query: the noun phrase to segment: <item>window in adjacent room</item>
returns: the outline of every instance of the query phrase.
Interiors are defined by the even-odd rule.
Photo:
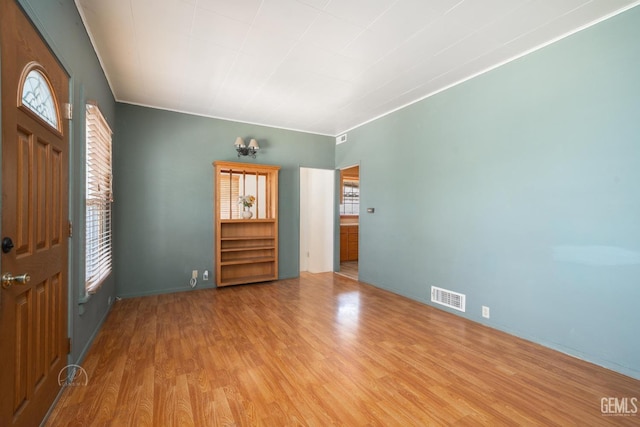
[[[342,187],[342,194],[340,208],[340,215],[359,215],[359,182],[355,180],[344,180]]]
[[[357,165],[340,170],[340,185],[341,189],[340,198],[340,216],[359,216],[360,195],[359,180],[359,166]]]
[[[96,105],[87,104],[86,109],[86,254],[85,287],[88,294],[95,293],[112,269],[112,233],[111,206],[113,201],[112,182],[112,132],[107,122]]]

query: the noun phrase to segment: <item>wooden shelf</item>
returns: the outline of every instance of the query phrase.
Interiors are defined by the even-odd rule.
[[[225,253],[226,252],[240,252],[251,251],[264,250],[268,250],[275,249],[275,245],[271,245],[269,246],[252,246],[237,248],[223,248],[222,247],[221,252]]]
[[[256,257],[254,258],[245,258],[229,261],[221,261],[221,265],[224,266],[229,265],[252,264],[262,263],[267,262],[273,262],[275,259],[275,257]]]
[[[241,241],[252,240],[250,241],[257,240],[264,240],[273,239],[276,237],[268,236],[261,236],[263,237],[257,236],[240,236],[238,237],[223,237],[219,239],[222,241]]]
[[[229,223],[230,224],[245,223],[249,224],[265,222],[268,223],[272,223],[276,221],[274,218],[265,218],[259,219],[255,218],[257,219],[223,219],[219,221],[223,224]]]
[[[225,286],[276,280],[278,276],[278,217],[277,213],[278,199],[278,166],[260,165],[231,162],[214,162],[215,252],[216,286]],[[255,201],[251,209],[254,215],[251,219],[237,218],[242,213],[236,203],[238,196],[254,195]]]

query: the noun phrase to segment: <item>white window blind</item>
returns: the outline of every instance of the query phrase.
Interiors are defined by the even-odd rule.
[[[239,207],[238,203],[239,191],[240,175],[231,173],[223,173],[220,174],[220,205],[219,210],[221,219],[234,219],[239,217]]]
[[[113,201],[112,184],[112,132],[105,119],[96,105],[87,104],[86,109],[86,254],[85,287],[88,294],[94,293],[112,270],[112,238],[111,205]]]

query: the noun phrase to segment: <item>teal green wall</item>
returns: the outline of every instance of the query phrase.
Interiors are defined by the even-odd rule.
[[[72,0],[20,0],[70,75],[75,111],[72,128],[70,217],[75,223],[70,262],[70,322],[73,341],[72,360],[79,362],[108,311],[108,299],[114,295],[133,296],[188,289],[190,270],[213,269],[213,243],[212,160],[236,160],[232,144],[237,135],[258,137],[264,149],[255,162],[281,165],[280,276],[296,277],[298,268],[298,167],[330,168],[361,164],[362,207],[376,207],[375,214],[361,214],[360,274],[361,280],[428,303],[431,284],[468,294],[466,317],[640,378],[640,345],[637,339],[640,265],[640,194],[635,187],[640,180],[640,78],[640,12],[637,8],[435,96],[349,132],[348,142],[335,148],[331,138],[115,103]],[[114,215],[114,274],[86,304],[78,305],[84,275],[83,256],[84,102],[96,99],[110,124],[114,125],[115,194]],[[491,307],[491,320],[480,318],[481,304]]]
[[[117,104],[117,121],[114,145],[114,262],[118,295],[125,297],[188,290],[192,270],[213,270],[213,160],[223,160],[276,165],[281,166],[279,177],[279,274],[281,278],[298,277],[299,260],[299,167],[333,168],[335,140],[329,137],[159,110],[125,104]],[[256,159],[246,158],[238,159],[233,144],[237,136],[258,138],[261,149]],[[213,275],[208,282],[199,281],[198,287],[213,287]]]
[[[599,364],[640,379],[640,190],[640,8],[634,9],[476,78],[349,132],[348,142],[336,147],[336,166],[341,167],[357,163],[361,165],[361,211],[375,206],[375,214],[360,214],[360,280],[430,304],[430,285],[438,286],[467,294],[466,317]],[[481,318],[481,305],[490,306],[491,320]]]
[[[74,225],[74,235],[70,242],[69,271],[69,323],[72,342],[71,362],[78,362],[82,359],[109,310],[109,298],[115,297],[115,284],[113,275],[106,280],[101,290],[84,304],[78,304],[84,295],[82,291],[84,284],[84,146],[85,142],[84,107],[86,100],[96,100],[111,127],[115,122],[115,101],[76,8],[73,0],[18,0],[70,76],[70,98],[74,106],[74,112],[70,127],[70,194],[69,215]]]

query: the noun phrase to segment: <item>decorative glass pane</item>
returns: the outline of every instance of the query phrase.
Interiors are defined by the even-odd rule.
[[[22,92],[22,104],[35,113],[53,127],[58,129],[58,120],[55,103],[49,86],[43,75],[38,70],[31,70],[28,74],[25,80]]]

